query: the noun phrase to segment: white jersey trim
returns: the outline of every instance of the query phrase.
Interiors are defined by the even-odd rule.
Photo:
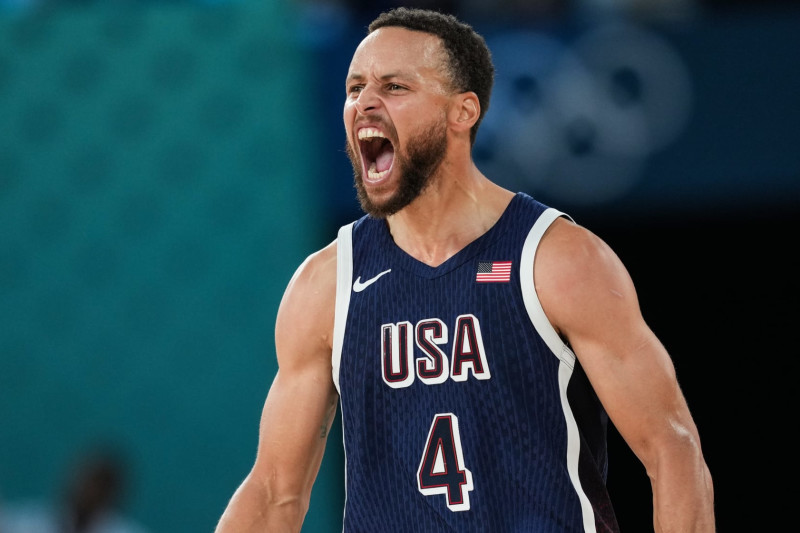
[[[555,355],[571,368],[574,366],[574,355],[562,340],[548,319],[538,298],[534,284],[533,272],[535,256],[544,233],[557,218],[564,216],[570,218],[556,209],[548,208],[536,221],[529,232],[522,250],[520,265],[520,276],[523,298],[529,317],[535,328]]]
[[[529,317],[534,327],[556,357],[560,360],[558,377],[561,402],[567,428],[567,467],[569,475],[580,501],[585,533],[596,533],[596,528],[593,508],[582,487],[578,471],[580,444],[578,428],[567,397],[567,388],[573,371],[576,358],[575,354],[563,341],[547,318],[535,289],[533,272],[536,252],[544,233],[556,219],[563,216],[572,220],[569,216],[553,208],[548,208],[536,221],[530,231],[523,246],[520,264],[520,280],[524,303]]]
[[[336,388],[340,395],[339,378],[339,373],[345,329],[349,307],[351,292],[353,266],[352,247],[352,230],[354,222],[340,228],[337,238],[337,275],[336,296],[332,356],[332,377]]]
[[[337,277],[335,311],[332,354],[332,377],[337,391],[341,397],[339,375],[345,329],[349,310],[353,269],[352,236],[353,222],[340,228],[337,237]],[[347,499],[347,482],[346,478],[347,464],[346,447],[345,450],[344,461],[345,483],[345,503]],[[342,417],[342,437],[344,446],[344,421]],[[344,516],[341,530],[344,531]]]

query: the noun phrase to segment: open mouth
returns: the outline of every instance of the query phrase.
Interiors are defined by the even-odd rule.
[[[394,158],[394,148],[392,144],[384,135],[381,131],[375,128],[364,128],[358,131],[358,137],[361,155],[367,177],[371,181],[377,181],[385,177],[391,169]]]

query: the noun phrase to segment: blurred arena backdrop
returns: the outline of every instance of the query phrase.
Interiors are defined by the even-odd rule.
[[[309,252],[333,240],[337,226],[358,216],[341,123],[344,73],[367,22],[392,1],[51,1],[0,1],[0,503],[57,498],[74,459],[100,443],[123,450],[129,474],[124,511],[155,533],[211,532],[228,499],[253,462],[261,406],[275,370],[273,323],[279,299],[294,269]],[[486,35],[497,65],[497,85],[474,151],[479,167],[499,182],[558,206],[608,240],[627,264],[639,289],[644,314],[669,349],[703,436],[705,452],[716,481],[720,530],[780,531],[785,515],[774,472],[797,468],[781,462],[780,414],[797,400],[789,394],[797,356],[788,339],[798,322],[797,237],[800,191],[800,11],[793,2],[689,0],[464,1],[404,3],[456,11]],[[644,471],[611,430],[611,484],[624,532],[651,530],[649,491]],[[337,421],[313,495],[304,532],[339,532],[343,502],[341,432]]]

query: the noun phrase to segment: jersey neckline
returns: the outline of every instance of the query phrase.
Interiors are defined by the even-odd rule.
[[[490,246],[497,238],[508,230],[514,214],[518,210],[525,193],[516,193],[494,225],[485,232],[438,266],[431,266],[415,258],[397,246],[392,237],[385,220],[364,216],[364,222],[378,225],[377,234],[380,248],[388,251],[387,258],[387,268],[400,268],[423,278],[432,279],[444,275],[462,265]]]

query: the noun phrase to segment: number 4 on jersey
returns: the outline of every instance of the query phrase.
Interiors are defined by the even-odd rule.
[[[457,417],[451,413],[436,414],[430,428],[423,455],[418,469],[417,482],[419,491],[426,496],[444,494],[447,499],[447,506],[452,512],[470,510],[469,492],[473,489],[472,474],[464,465],[458,421]]]

